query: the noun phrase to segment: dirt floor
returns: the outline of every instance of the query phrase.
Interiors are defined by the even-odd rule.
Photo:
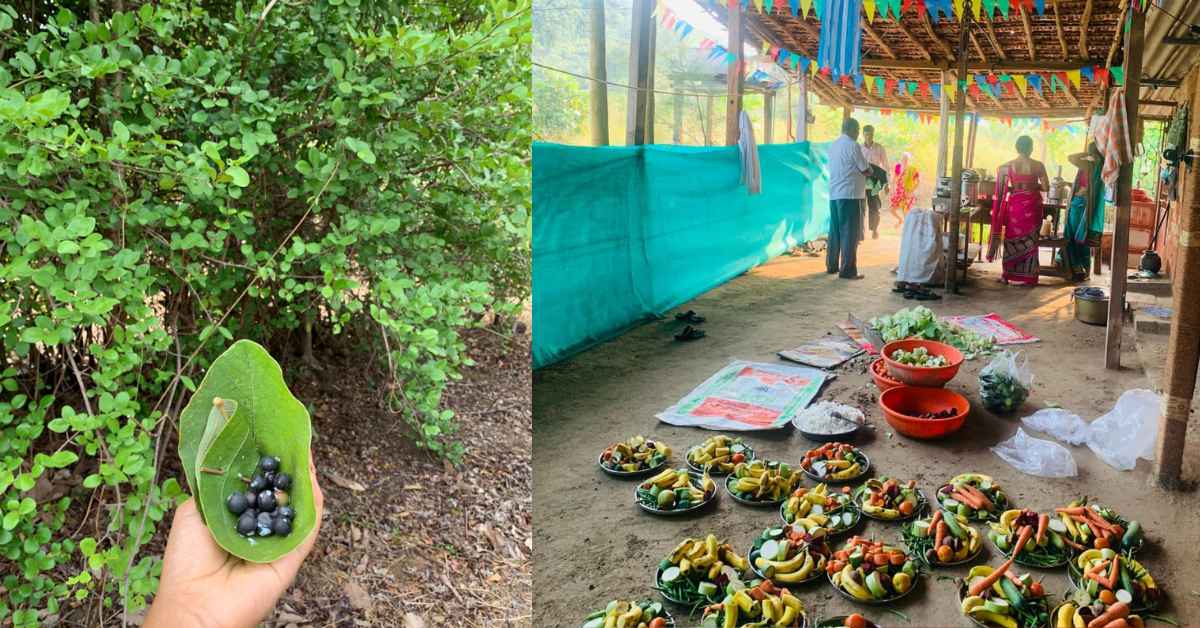
[[[776,510],[746,508],[723,495],[713,511],[688,519],[653,518],[633,505],[634,482],[608,478],[595,465],[596,456],[607,444],[639,433],[665,441],[675,449],[673,460],[682,466],[682,452],[711,433],[659,423],[654,416],[734,358],[775,363],[775,351],[827,334],[849,311],[864,319],[916,304],[890,291],[898,241],[888,236],[860,248],[860,269],[868,278],[854,283],[824,274],[821,258],[782,256],[682,306],[707,316],[707,338],[691,343],[674,343],[675,321],[652,322],[560,364],[534,373],[534,541],[536,552],[534,624],[538,626],[579,626],[581,617],[616,597],[658,597],[652,588],[655,565],[680,539],[714,533],[744,551],[762,530],[779,522]],[[1011,418],[1000,418],[976,408],[961,431],[942,441],[915,441],[892,433],[875,404],[876,390],[861,359],[842,369],[819,397],[858,405],[877,429],[859,441],[871,457],[877,474],[915,479],[928,493],[957,473],[971,471],[994,475],[1018,505],[1044,511],[1086,494],[1143,523],[1151,540],[1139,556],[1166,591],[1168,601],[1159,612],[1188,625],[1200,625],[1200,588],[1185,577],[1200,560],[1200,526],[1195,523],[1196,493],[1167,493],[1149,486],[1149,464],[1142,460],[1132,472],[1120,472],[1104,464],[1086,447],[1071,448],[1080,470],[1077,478],[1051,480],[1020,474],[987,449],[1013,434],[1021,417],[1049,404],[1058,404],[1092,421],[1110,409],[1123,390],[1148,387],[1131,338],[1126,338],[1120,372],[1103,369],[1104,329],[1074,321],[1068,285],[1051,278],[1035,289],[1000,286],[995,269],[985,265],[961,295],[927,303],[941,315],[998,313],[1043,339],[1026,347],[1036,379],[1029,401]],[[854,609],[885,625],[961,626],[954,582],[948,579],[966,574],[965,567],[941,570],[923,578],[919,590],[895,606],[909,621],[871,606]],[[812,444],[790,429],[748,437],[761,456],[796,463]],[[799,590],[811,618],[844,614],[853,608],[824,581]],[[978,401],[977,375],[986,360],[968,361],[950,387]],[[899,542],[898,525],[869,521],[860,534]],[[1185,475],[1193,481],[1200,473],[1200,436],[1191,435]],[[1064,570],[1044,572],[1047,589],[1056,599],[1070,588]],[[683,627],[699,623],[678,612]],[[979,560],[999,564],[994,553]]]

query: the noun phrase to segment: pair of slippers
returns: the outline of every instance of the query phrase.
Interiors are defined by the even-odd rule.
[[[699,315],[692,310],[685,312],[676,314],[674,319],[689,323],[683,330],[674,336],[675,340],[681,342],[695,340],[705,337],[707,333],[702,330],[698,329],[692,326],[705,322],[705,317]]]
[[[924,287],[916,284],[899,284],[893,288],[893,292],[902,294],[905,299],[911,300],[926,301],[939,300],[943,297]]]

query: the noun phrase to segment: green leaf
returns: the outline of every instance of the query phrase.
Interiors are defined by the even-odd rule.
[[[13,512],[9,512],[4,516],[3,523],[3,530],[12,530],[17,526],[20,520],[19,512]]]
[[[57,452],[51,456],[46,464],[46,466],[53,468],[62,468],[71,465],[78,461],[78,455],[71,451],[63,450]]]
[[[181,415],[179,453],[186,476],[209,528],[218,544],[231,554],[252,562],[264,563],[276,560],[299,545],[314,528],[316,515],[309,472],[311,425],[307,409],[289,392],[278,363],[259,345],[249,340],[239,340],[214,361]],[[281,467],[295,478],[290,503],[297,510],[292,533],[285,537],[246,538],[237,534],[235,517],[224,507],[224,500],[232,491],[245,489],[238,475],[251,476],[261,455],[272,455],[281,458]],[[214,398],[236,402],[236,409],[201,453],[206,431],[213,422]]]
[[[225,172],[231,177],[234,184],[240,187],[244,187],[248,186],[250,181],[249,176],[246,170],[239,166],[230,166]]]
[[[125,124],[118,120],[113,123],[112,130],[114,135],[122,145],[127,143],[130,138],[130,133]]]

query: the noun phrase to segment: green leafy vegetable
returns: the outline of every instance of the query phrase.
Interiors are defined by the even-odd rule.
[[[902,309],[891,315],[872,318],[869,322],[880,334],[885,342],[913,337],[947,343],[963,352],[965,359],[972,359],[977,356],[989,354],[996,349],[992,338],[982,336],[952,323],[937,318],[933,311],[926,307],[919,306],[912,308]]]
[[[311,428],[308,414],[303,405],[288,390],[278,363],[259,344],[241,339],[216,359],[181,415],[179,452],[183,466],[199,508],[217,543],[231,554],[252,562],[268,563],[290,552],[308,536],[316,522],[312,485],[307,472],[310,456]],[[280,457],[281,467],[295,472],[290,504],[296,512],[291,535],[255,538],[240,536],[236,530],[236,517],[223,506],[228,495],[245,488],[242,478],[252,476],[262,455]]]

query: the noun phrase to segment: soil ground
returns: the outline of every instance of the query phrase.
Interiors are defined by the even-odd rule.
[[[660,423],[654,416],[733,359],[777,362],[775,352],[827,334],[849,311],[864,319],[917,304],[890,291],[899,240],[886,236],[860,247],[860,269],[868,278],[854,283],[824,274],[821,258],[782,256],[680,307],[706,315],[708,338],[683,344],[671,340],[679,325],[672,320],[648,322],[617,339],[534,374],[534,542],[537,549],[535,626],[579,626],[581,617],[616,597],[658,598],[652,587],[655,565],[680,539],[714,533],[745,552],[758,533],[779,521],[776,510],[747,508],[722,495],[715,509],[693,518],[658,518],[643,513],[632,503],[635,483],[606,477],[595,465],[596,455],[609,443],[640,433],[662,440],[674,447],[673,461],[682,466],[682,452],[712,433]],[[1200,526],[1196,522],[1196,493],[1169,493],[1150,486],[1147,461],[1126,473],[1107,466],[1086,447],[1070,448],[1079,467],[1078,478],[1045,479],[1019,473],[987,449],[1015,433],[1020,418],[1053,402],[1091,420],[1107,412],[1124,390],[1149,387],[1130,334],[1124,339],[1121,371],[1103,368],[1104,329],[1074,321],[1068,284],[1050,278],[1034,289],[997,284],[997,268],[984,264],[960,295],[926,303],[940,315],[997,313],[1043,339],[1024,348],[1036,377],[1033,391],[1025,406],[1010,417],[997,417],[977,407],[961,431],[941,441],[915,441],[893,433],[875,404],[877,393],[861,358],[842,368],[819,396],[859,406],[877,429],[857,442],[869,453],[877,474],[914,479],[928,492],[959,472],[976,471],[994,476],[1019,506],[1045,511],[1086,494],[1143,523],[1150,541],[1139,556],[1166,592],[1168,602],[1158,611],[1188,625],[1200,625],[1200,589],[1186,577],[1200,560]],[[965,576],[967,567],[938,570],[895,608],[908,616],[908,622],[879,608],[853,607],[823,581],[799,591],[812,619],[857,611],[884,625],[963,626],[952,577]],[[812,445],[790,428],[776,433],[752,433],[747,438],[762,456],[796,463]],[[978,402],[977,376],[987,359],[969,361],[949,386]],[[1046,588],[1056,599],[1070,589],[1064,570],[1032,571],[1045,579]],[[860,534],[899,542],[898,525],[868,521]],[[1194,481],[1200,472],[1200,436],[1190,435],[1185,476]],[[676,607],[682,627],[699,623]],[[993,551],[979,561],[1001,563]]]

